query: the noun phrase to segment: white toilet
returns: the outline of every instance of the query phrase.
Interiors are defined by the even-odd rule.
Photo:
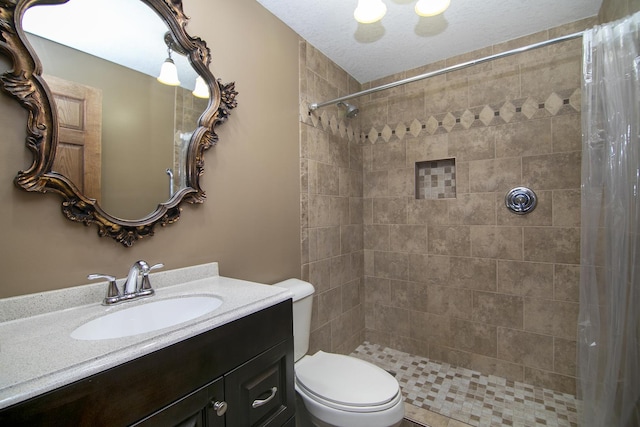
[[[288,289],[293,293],[293,316],[295,367],[295,388],[313,424],[322,427],[394,427],[400,425],[404,416],[404,405],[399,385],[394,377],[382,369],[368,362],[345,355],[327,353],[320,351],[311,356],[306,354],[309,347],[310,324],[314,289],[311,284],[297,279],[290,279],[274,285]]]

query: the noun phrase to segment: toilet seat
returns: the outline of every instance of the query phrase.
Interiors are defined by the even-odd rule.
[[[383,411],[397,405],[402,398],[398,383],[394,377],[380,368],[368,362],[348,356],[320,351],[312,356],[305,356],[295,364],[296,384],[301,391],[310,398],[323,405],[339,410],[351,412],[374,412]]]

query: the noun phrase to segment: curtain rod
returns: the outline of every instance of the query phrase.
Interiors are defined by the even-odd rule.
[[[365,90],[324,102],[309,104],[308,109],[311,112],[319,108],[348,100],[354,98],[389,89],[402,85],[443,74],[459,70],[496,59],[538,48],[561,42],[581,37],[585,32],[579,32],[567,35],[541,42],[499,53],[451,66],[435,71],[426,73],[390,83]]]

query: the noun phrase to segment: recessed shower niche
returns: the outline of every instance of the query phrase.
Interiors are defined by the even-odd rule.
[[[416,199],[443,199],[456,198],[456,175],[455,158],[444,159],[416,162],[415,167],[415,195]]]

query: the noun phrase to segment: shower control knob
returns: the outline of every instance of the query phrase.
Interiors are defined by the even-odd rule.
[[[226,402],[224,401],[211,401],[211,406],[216,412],[217,416],[222,416],[226,413],[228,406]]]
[[[522,215],[529,213],[535,209],[537,202],[537,196],[531,189],[524,187],[517,187],[510,190],[505,197],[505,204],[507,208],[515,214]]]

